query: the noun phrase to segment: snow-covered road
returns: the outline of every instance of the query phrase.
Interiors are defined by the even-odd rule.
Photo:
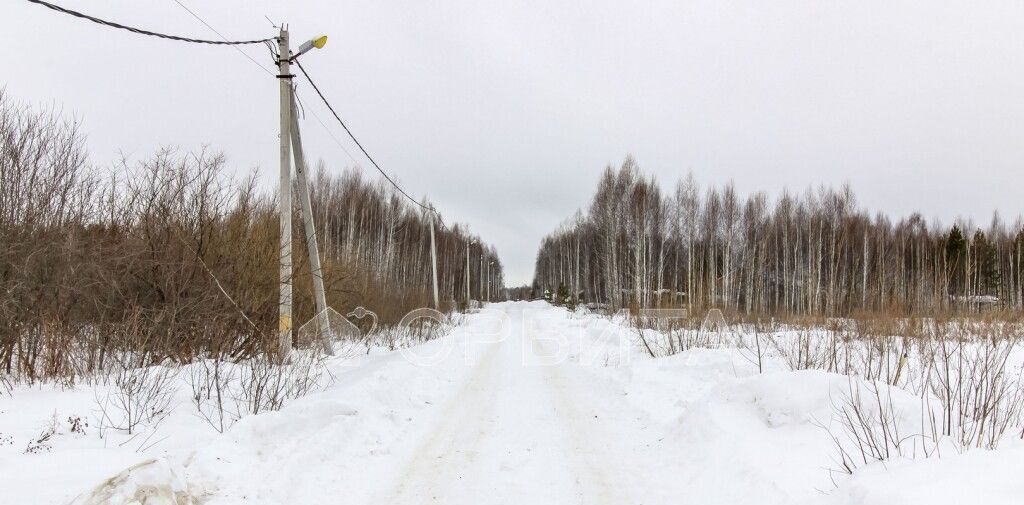
[[[400,351],[333,364],[334,386],[295,402],[280,411],[245,418],[226,433],[195,450],[173,454],[126,476],[117,493],[127,496],[154,484],[169,482],[182,493],[201,498],[204,504],[277,503],[421,504],[426,503],[481,504],[611,504],[648,503],[667,488],[654,482],[659,473],[651,468],[651,444],[657,443],[657,431],[649,429],[649,416],[629,403],[612,370],[628,362],[632,349],[630,332],[600,316],[572,314],[541,302],[493,304],[466,319],[447,337]]]
[[[393,487],[380,503],[577,503],[610,504],[639,503],[631,497],[632,488],[622,464],[643,448],[617,441],[640,442],[632,437],[620,437],[615,428],[618,421],[629,421],[629,411],[613,413],[598,407],[614,400],[614,390],[602,388],[571,348],[579,336],[566,333],[565,316],[524,304],[492,305],[491,312],[478,317],[501,323],[504,330],[495,342],[490,342],[493,332],[466,332],[464,344],[482,346],[478,354],[453,352],[442,366],[469,368],[462,380],[452,385],[458,391],[448,399],[426,436],[416,444],[415,451],[396,476]]]
[[[402,350],[332,360],[328,366],[335,379],[328,388],[293,401],[278,411],[246,416],[220,436],[191,410],[188,386],[179,387],[177,406],[165,423],[143,436],[158,442],[140,453],[109,435],[101,440],[93,427],[74,433],[59,428],[47,441],[48,450],[24,455],[18,446],[45,426],[70,416],[88,415],[94,392],[86,386],[66,391],[18,390],[0,412],[0,429],[17,442],[0,448],[0,501],[23,504],[66,503],[77,495],[76,504],[128,504],[143,496],[148,504],[202,505],[281,504],[636,504],[877,505],[890,504],[1019,503],[1024,443],[1012,439],[998,449],[924,460],[901,458],[865,465],[851,476],[836,471],[834,404],[856,379],[812,370],[790,371],[780,360],[768,361],[760,374],[748,352],[726,346],[714,349],[694,348],[669,357],[650,359],[636,340],[636,332],[617,320],[532,302],[494,303],[467,317],[445,337]],[[893,388],[902,421],[911,426],[920,419],[920,399]],[[56,477],[41,469],[60,469]]]

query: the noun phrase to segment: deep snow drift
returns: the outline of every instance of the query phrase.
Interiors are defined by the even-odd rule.
[[[736,349],[692,349],[667,358],[649,359],[635,341],[635,332],[608,318],[568,311],[539,302],[493,304],[470,317],[445,338],[403,350],[329,361],[331,382],[326,388],[286,404],[280,411],[247,416],[219,435],[196,411],[184,385],[173,398],[174,410],[157,426],[141,426],[135,434],[96,431],[97,393],[90,387],[19,389],[0,399],[0,495],[6,504],[127,503],[134,497],[149,496],[147,503],[262,504],[474,503],[763,504],[1019,503],[1024,493],[1024,444],[1011,439],[995,451],[944,452],[941,458],[891,460],[862,466],[851,476],[837,471],[834,408],[855,379],[816,371],[789,372],[782,363],[768,360],[763,373]],[[920,400],[895,388],[889,392],[899,422],[912,426],[921,416]]]

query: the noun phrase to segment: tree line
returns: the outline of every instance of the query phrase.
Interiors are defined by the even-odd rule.
[[[172,359],[183,363],[199,355],[240,358],[275,350],[278,306],[278,217],[275,193],[259,189],[255,175],[240,179],[230,177],[225,156],[205,150],[189,154],[166,148],[138,162],[121,161],[109,171],[91,166],[78,120],[15,102],[0,90],[0,372],[22,377],[73,377],[78,371],[99,367],[112,349],[137,351],[140,362]],[[311,195],[322,253],[328,305],[344,315],[359,305],[377,312],[382,323],[394,322],[412,308],[432,307],[429,215],[382,183],[363,176],[357,168],[331,172],[322,162],[316,171]],[[471,298],[496,298],[503,268],[495,250],[460,225],[442,226],[438,220],[436,232],[439,288],[443,311],[464,300],[468,242]],[[312,318],[314,309],[309,269],[302,241],[301,219],[295,215],[295,317],[298,323]]]
[[[800,194],[785,192],[773,200],[761,191],[742,198],[731,182],[723,187],[701,188],[691,174],[677,183],[672,192],[665,193],[653,178],[644,177],[631,156],[619,168],[605,168],[587,212],[580,211],[543,240],[537,256],[533,289],[554,292],[563,285],[581,301],[606,303],[616,307],[672,306],[693,309],[716,307],[742,312],[826,315],[845,315],[858,312],[928,313],[960,308],[978,309],[982,307],[1021,308],[1024,301],[1024,224],[1006,225],[996,213],[986,230],[962,221],[949,227],[927,222],[919,213],[897,220],[861,209],[849,187],[809,189]]]

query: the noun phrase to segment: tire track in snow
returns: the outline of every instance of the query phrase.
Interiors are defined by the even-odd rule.
[[[567,458],[571,461],[579,503],[590,504],[624,505],[630,503],[622,489],[613,478],[622,478],[625,474],[617,466],[617,459],[605,454],[611,434],[602,433],[596,421],[597,417],[583,414],[580,403],[592,389],[584,388],[566,376],[573,364],[567,360],[557,364],[536,366],[542,373],[547,392],[552,400],[562,432],[567,442],[563,448]],[[545,356],[555,356],[545,344],[549,339],[540,339],[524,325],[524,341],[529,341],[529,350],[542,349]]]
[[[431,503],[546,504],[629,505],[623,485],[623,476],[609,433],[599,424],[606,419],[597,419],[588,397],[603,392],[586,381],[574,363],[538,365],[534,358],[547,354],[546,339],[539,339],[533,330],[523,323],[522,309],[509,312],[512,326],[509,339],[489,345],[475,364],[467,365],[455,357],[438,366],[469,366],[473,369],[463,374],[456,384],[459,389],[444,405],[434,424],[399,472],[389,491],[377,502],[401,505]]]
[[[492,392],[496,377],[495,369],[501,343],[493,343],[477,363],[460,390],[446,404],[440,416],[440,421],[416,449],[412,460],[408,462],[397,479],[397,485],[389,499],[380,503],[402,504],[446,502],[442,499],[447,493],[447,486],[463,479],[479,454],[477,447],[485,433],[494,399]],[[451,361],[458,361],[452,356]]]
[[[616,460],[603,455],[601,449],[608,439],[606,434],[596,435],[592,429],[593,419],[582,414],[573,398],[580,396],[572,393],[559,367],[546,367],[545,375],[555,402],[557,413],[568,442],[567,454],[574,463],[576,471],[576,483],[581,503],[594,504],[623,505],[631,502],[623,499],[621,491],[609,475],[623,476],[624,473],[607,468]]]

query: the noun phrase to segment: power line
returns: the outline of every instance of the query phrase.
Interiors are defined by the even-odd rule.
[[[383,170],[366,150],[343,121],[305,69],[297,59],[293,61],[295,62],[306,79],[313,88],[348,135],[377,170],[392,186],[404,196],[416,205],[424,209],[433,212],[437,212],[425,205],[424,205],[413,198],[403,189]]]
[[[340,141],[313,110],[310,108],[310,112],[332,139],[335,142],[354,164],[358,164],[356,160]],[[172,0],[180,6],[196,19],[223,39],[227,40],[219,31],[180,0]],[[277,74],[258,62],[249,55],[236,46],[232,46],[241,54],[265,72],[273,76]],[[270,52],[272,59],[276,61],[279,56],[268,41],[267,46]],[[297,100],[301,107],[302,104],[297,88],[295,92]]]
[[[431,207],[427,207],[414,200],[387,175],[375,162],[356,139],[325,98],[302,67],[298,60],[294,60],[314,88],[342,126],[376,168],[401,194],[420,207],[433,213],[438,218],[437,222],[446,230],[448,229],[438,212]],[[308,110],[330,137],[354,164],[358,166],[358,163],[349,151],[313,109]],[[172,0],[196,19],[223,39],[227,40],[220,32],[180,0]],[[271,75],[275,74],[237,47],[231,46],[264,71]],[[266,44],[270,51],[272,58],[277,59],[281,57],[274,50],[272,45],[268,42]],[[293,90],[301,106],[301,99],[297,89]]]
[[[314,110],[309,111],[332,139],[354,164],[359,164],[348,150],[327,126]],[[179,0],[172,0],[176,3],[204,25],[223,39],[227,40],[219,31],[195,12]],[[244,56],[255,64],[265,72],[272,76],[277,75],[265,66],[261,64],[239,48],[232,46]],[[274,50],[271,44],[267,43],[272,59],[276,60],[280,57]],[[294,90],[299,105],[302,106],[302,102],[297,89]]]
[[[229,40],[220,32],[195,12],[179,0],[172,0],[176,3],[201,23],[219,36],[226,42]],[[258,62],[248,54],[240,48],[233,44],[230,46],[241,54],[269,75],[276,75],[266,67]],[[273,39],[268,39],[266,42]]]
[[[332,139],[342,150],[354,164],[358,164],[356,160],[340,141],[313,110],[310,108],[310,112]],[[196,19],[223,39],[227,40],[219,31],[180,0],[172,0],[176,3]],[[262,70],[272,76],[277,74],[258,62],[249,55],[236,46],[231,46]],[[274,50],[271,44],[268,41],[266,44],[273,60],[275,61],[280,57]],[[297,89],[294,90],[299,105],[302,106],[302,102]]]
[[[277,40],[273,37],[257,40],[243,40],[239,41],[198,39],[160,33],[124,25],[92,16],[56,5],[42,0],[27,0],[28,2],[38,4],[53,10],[109,27],[125,30],[138,34],[156,37],[171,40],[201,44],[220,45],[233,45],[258,44],[270,41]]]
[[[344,145],[320,117],[312,107],[307,110],[323,128],[328,135],[340,149],[344,152],[354,165],[358,166],[358,163],[349,151]],[[434,214],[437,218],[437,223],[444,229],[450,231],[445,224],[441,215],[433,208],[424,206],[413,200],[414,203]],[[295,91],[297,99],[300,97],[297,88]],[[402,194],[408,198],[410,197],[402,190]],[[394,183],[389,177],[389,182]],[[400,192],[402,188],[398,188]]]
[[[330,137],[355,165],[359,164],[341,141],[333,133],[314,110],[310,109],[310,112],[316,120],[324,129]],[[180,6],[196,19],[223,39],[228,40],[218,30],[187,6],[180,0],[172,0]],[[232,46],[244,56],[270,75],[276,75],[239,48]],[[268,44],[272,58],[276,59],[280,57],[273,49],[272,45]],[[296,88],[295,91],[296,99],[301,107],[301,98]]]
[[[330,137],[348,157],[355,166],[359,164],[348,150],[327,126],[311,107],[309,111],[316,120],[324,129]],[[298,99],[298,94],[296,89],[296,95]]]
[[[233,41],[228,39],[209,23],[179,0],[173,0],[196,19],[223,39],[221,40],[198,39],[161,33],[129,26],[99,18],[41,0],[26,0],[29,2],[44,6],[52,10],[106,26],[129,31],[133,33],[184,42],[214,45],[229,45],[262,70],[270,75],[274,75],[271,71],[236,46],[252,44],[267,44],[273,54],[273,49],[269,42],[276,41],[277,37],[270,37],[266,39]],[[298,60],[294,60],[307,80],[352,140],[380,174],[402,195],[415,205],[440,217],[436,210],[421,203],[412,197],[385,172],[361,144],[335,110]],[[332,138],[354,163],[355,160],[345,147],[330,131],[314,112],[314,116]],[[440,218],[438,221],[444,229],[448,229]]]

